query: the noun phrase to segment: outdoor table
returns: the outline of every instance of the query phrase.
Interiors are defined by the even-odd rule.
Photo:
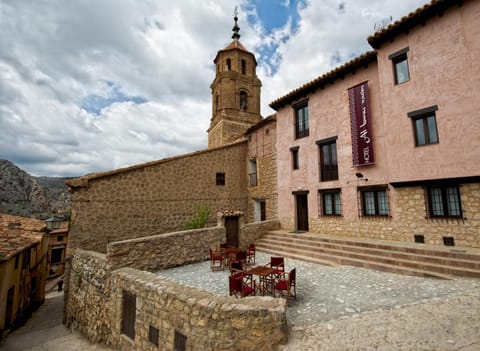
[[[272,281],[268,278],[272,275],[271,274],[276,270],[269,267],[263,266],[256,266],[246,271],[247,273],[258,276],[259,277],[259,281],[257,285],[257,288],[264,296],[266,292],[267,293],[271,294],[271,286],[269,286],[271,282]]]

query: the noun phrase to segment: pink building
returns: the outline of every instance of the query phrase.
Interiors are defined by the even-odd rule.
[[[432,244],[480,247],[480,85],[480,1],[433,1],[427,5],[369,37],[368,42],[374,49],[325,74],[272,102],[270,106],[277,111],[278,193],[278,216],[284,229],[355,237],[424,242]]]

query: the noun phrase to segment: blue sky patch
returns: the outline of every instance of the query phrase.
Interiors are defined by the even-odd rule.
[[[306,0],[292,0],[288,1],[270,0],[251,0],[248,6],[249,10],[255,9],[258,19],[252,15],[248,15],[248,22],[252,25],[259,21],[264,30],[264,35],[270,36],[274,31],[283,27],[290,21],[293,34],[297,31],[300,18],[297,9],[307,5]],[[277,42],[273,42],[269,45],[266,44],[257,48],[259,56],[257,57],[259,64],[268,68],[268,73],[270,76],[276,73],[282,57],[274,54],[280,44]],[[282,42],[286,42],[290,38],[288,35],[278,39]]]
[[[147,102],[147,100],[141,97],[137,96],[133,96],[127,95],[122,91],[121,86],[107,80],[106,84],[109,90],[105,96],[98,95],[94,94],[89,95],[84,98],[81,103],[81,107],[88,112],[94,114],[99,115],[102,109],[107,107],[117,102],[132,102],[136,104],[141,104]]]

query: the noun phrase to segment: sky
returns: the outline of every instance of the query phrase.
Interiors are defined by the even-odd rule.
[[[207,148],[207,132],[211,116],[211,96],[210,85],[215,76],[214,58],[218,50],[225,48],[232,41],[233,13],[237,5],[241,38],[240,42],[258,58],[257,74],[262,82],[262,115],[266,117],[273,113],[268,104],[281,96],[371,49],[365,38],[374,33],[374,25],[391,17],[395,21],[425,4],[426,0],[168,0],[0,0],[0,159],[7,159],[34,176],[75,177],[165,158]]]

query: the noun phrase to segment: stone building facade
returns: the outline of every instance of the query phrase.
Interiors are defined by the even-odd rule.
[[[477,85],[480,80],[480,32],[477,22],[480,11],[480,3],[475,1],[435,1],[369,37],[368,41],[375,50],[360,56],[274,101],[271,105],[277,112],[278,192],[278,214],[284,230],[301,230],[366,238],[424,242],[432,244],[480,247],[480,197],[479,126],[480,92]],[[297,164],[291,165],[295,156]]]

